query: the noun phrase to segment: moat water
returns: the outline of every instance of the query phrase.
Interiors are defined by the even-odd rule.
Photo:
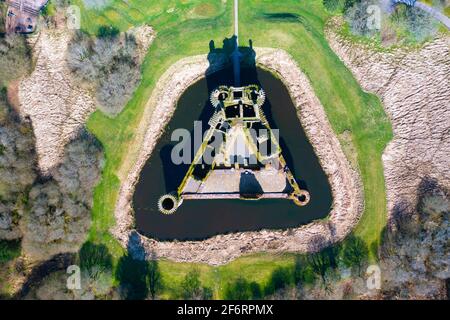
[[[243,68],[241,74],[241,86],[257,83],[266,91],[267,99],[263,108],[272,128],[279,129],[281,147],[288,165],[301,187],[309,191],[312,200],[302,208],[285,199],[237,200],[185,200],[173,215],[164,215],[158,211],[157,202],[161,195],[176,191],[190,165],[174,165],[171,160],[171,151],[176,142],[171,142],[171,133],[178,128],[185,128],[193,132],[194,121],[198,120],[202,121],[204,130],[208,129],[207,123],[214,111],[209,101],[209,92],[219,85],[233,85],[233,76],[231,68],[213,74],[189,87],[179,100],[174,115],[168,124],[154,151],[146,163],[140,175],[133,198],[133,205],[136,222],[136,229],[143,235],[160,240],[201,240],[215,235],[241,231],[254,231],[264,229],[286,229],[296,227],[327,216],[331,210],[332,200],[331,190],[327,178],[320,165],[318,159],[299,122],[294,106],[287,89],[282,82],[270,73],[261,69]]]

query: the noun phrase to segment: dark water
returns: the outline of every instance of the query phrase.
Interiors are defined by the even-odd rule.
[[[267,94],[267,100],[263,108],[272,128],[279,128],[280,142],[285,158],[301,187],[307,189],[311,195],[311,202],[304,207],[298,207],[292,201],[284,199],[238,200],[185,200],[174,215],[165,215],[158,212],[157,203],[160,196],[176,190],[188,169],[188,165],[174,165],[170,159],[171,148],[177,143],[169,141],[172,131],[178,128],[185,128],[192,131],[195,119],[204,121],[203,129],[207,130],[207,122],[214,110],[208,102],[210,91],[220,84],[231,85],[233,77],[231,70],[224,70],[209,76],[188,88],[179,100],[175,113],[154,151],[142,170],[133,199],[137,229],[141,234],[161,240],[198,240],[225,233],[265,229],[284,229],[298,226],[327,216],[331,208],[332,196],[328,181],[301,126],[289,94],[283,83],[268,72],[258,69],[243,69],[241,76],[242,85],[254,83],[260,84]]]

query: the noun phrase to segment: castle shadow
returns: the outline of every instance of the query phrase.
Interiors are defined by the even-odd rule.
[[[205,77],[207,85],[207,97],[214,90],[221,85],[230,86],[235,86],[235,80],[232,57],[236,47],[236,38],[233,36],[223,40],[221,47],[217,47],[213,39],[209,43],[209,52],[207,56],[209,65],[205,73]],[[164,146],[159,152],[163,168],[166,191],[168,193],[176,191],[184,176],[189,168],[189,164],[174,164],[171,158],[171,152],[176,143],[171,143]],[[258,76],[256,60],[256,53],[254,49],[252,40],[250,39],[247,46],[238,46],[240,65],[240,86],[245,86],[253,84],[261,86]],[[207,98],[198,120],[201,125],[203,135],[209,126],[208,122],[215,110]],[[287,145],[281,136],[278,140],[283,151],[283,155],[294,176],[296,172],[293,165],[294,161]],[[262,107],[271,128],[277,128],[272,116],[272,105],[267,99]],[[191,160],[197,151],[194,141],[190,141]],[[298,182],[301,188],[308,190],[305,181],[299,180]],[[194,122],[191,127],[186,129],[190,130],[191,137],[194,137]]]
[[[234,86],[234,76],[233,65],[231,56],[235,49],[236,38],[233,36],[223,40],[222,47],[216,47],[215,43],[212,39],[209,43],[209,52],[207,56],[209,65],[205,73],[205,77],[207,85],[207,97],[214,90],[221,85]],[[176,191],[184,176],[189,168],[189,164],[174,164],[171,158],[172,150],[176,143],[169,143],[161,148],[159,153],[163,167],[163,171],[166,189],[167,194]],[[241,70],[241,85],[257,84],[260,85],[257,75],[256,60],[256,55],[251,39],[248,46],[239,46],[239,51]],[[201,114],[197,120],[201,125],[203,135],[209,127],[208,122],[215,111],[208,98],[204,104]],[[197,151],[194,141],[190,141],[191,160]],[[194,138],[194,122],[191,127],[187,128],[190,132],[190,136]]]
[[[175,129],[184,128],[194,136],[194,125],[201,124],[203,133],[209,128],[208,122],[215,110],[210,101],[210,93],[220,86],[235,86],[232,52],[236,52],[235,37],[224,39],[222,43],[211,41],[204,46],[209,49],[207,57],[208,65],[205,69],[204,78],[188,87],[178,100],[175,112],[152,155],[142,170],[133,198],[137,230],[142,234],[160,240],[201,240],[217,234],[240,231],[258,230],[264,228],[279,228],[294,227],[324,216],[328,213],[332,203],[331,191],[327,179],[299,122],[297,112],[287,89],[281,81],[269,73],[257,67],[256,54],[251,40],[246,46],[239,46],[240,70],[239,84],[243,87],[254,84],[264,89],[266,93],[266,100],[262,107],[271,128],[280,130],[280,144],[283,156],[301,188],[309,191],[313,198],[307,206],[299,208],[291,201],[283,199],[266,199],[259,201],[219,200],[185,200],[173,215],[163,215],[158,211],[157,202],[162,195],[176,192],[191,164],[175,164],[172,160],[172,153],[181,141],[172,141],[171,136]],[[254,194],[263,193],[254,176],[242,178],[239,193],[244,194]],[[196,153],[194,141],[187,141],[189,151],[191,160]],[[297,172],[308,184],[307,189],[305,182],[298,179]],[[246,216],[242,217],[242,210],[246,210]],[[200,142],[196,141],[197,149]]]

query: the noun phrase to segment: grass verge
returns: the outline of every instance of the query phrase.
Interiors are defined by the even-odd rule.
[[[309,78],[314,89],[325,109],[333,129],[339,137],[343,133],[349,134],[357,152],[357,159],[364,186],[365,198],[365,208],[363,216],[354,233],[372,248],[379,247],[381,233],[386,223],[386,198],[381,155],[387,143],[392,137],[391,127],[378,98],[363,91],[349,71],[332,51],[325,38],[324,27],[329,15],[324,9],[321,2],[312,0],[300,1],[288,0],[276,3],[268,0],[248,0],[240,4],[240,41],[252,39],[255,46],[281,48],[290,53]],[[111,6],[100,11],[84,9],[80,0],[75,0],[82,8],[82,29],[95,34],[102,25],[111,25],[123,31],[131,26],[147,23],[156,29],[158,36],[148,53],[142,68],[143,78],[141,84],[123,112],[113,119],[95,111],[88,121],[88,128],[102,143],[105,151],[106,161],[101,180],[94,193],[93,222],[89,236],[89,240],[107,245],[116,261],[124,252],[107,230],[114,224],[113,214],[120,183],[120,172],[127,172],[128,168],[124,166],[129,146],[133,143],[136,129],[144,110],[145,105],[158,79],[171,64],[183,57],[207,52],[210,39],[218,43],[232,34],[232,1],[216,1],[214,10],[195,10],[199,6],[204,6],[209,2],[204,0],[190,1],[170,1],[158,2],[147,0],[114,1]],[[217,267],[161,261],[161,267],[164,278],[175,285],[194,266],[201,269],[201,278],[204,283],[213,285],[215,297],[220,297],[223,284],[237,273],[263,284],[276,267],[294,264],[294,255],[279,255],[259,254],[240,258],[225,266]],[[170,297],[170,286],[165,294]],[[371,257],[376,258],[373,249]]]

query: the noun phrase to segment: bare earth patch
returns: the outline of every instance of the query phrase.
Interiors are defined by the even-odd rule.
[[[76,85],[70,77],[70,72],[65,61],[67,47],[71,34],[66,30],[52,30],[44,29],[31,41],[35,41],[33,53],[37,59],[35,69],[31,75],[20,83],[19,88],[20,111],[23,116],[30,117],[35,135],[39,166],[43,174],[47,174],[51,168],[55,167],[59,162],[63,153],[64,147],[74,136],[83,125],[91,112],[95,110],[94,101],[88,92]]]
[[[384,173],[386,183],[389,215],[391,216],[400,211],[413,212],[416,206],[421,182],[428,180],[435,180],[445,187],[450,187],[450,67],[450,37],[441,37],[425,44],[420,49],[397,49],[386,52],[379,52],[364,44],[355,44],[339,35],[333,30],[339,30],[341,20],[332,20],[327,29],[327,38],[332,48],[349,69],[353,72],[354,76],[365,90],[377,94],[381,99],[393,126],[394,138],[383,154]]]
[[[33,55],[36,60],[36,65],[32,74],[20,82],[19,87],[20,112],[23,117],[27,117],[31,119],[36,141],[39,168],[44,175],[49,174],[50,170],[59,164],[63,155],[64,146],[77,135],[78,131],[83,127],[88,117],[96,108],[96,103],[92,93],[78,84],[71,73],[66,61],[67,49],[72,36],[72,31],[61,28],[53,29],[43,28],[40,33],[29,39],[33,48]],[[149,46],[153,40],[155,33],[151,27],[144,25],[131,30],[139,45],[139,54],[142,60]]]
[[[325,246],[343,239],[357,223],[363,210],[363,197],[359,174],[352,169],[328,121],[323,108],[315,94],[307,78],[301,71],[293,59],[283,50],[267,48],[261,48],[257,50],[257,64],[277,74],[287,87],[297,109],[299,119],[313,146],[323,168],[328,177],[333,193],[333,207],[328,219],[323,221],[316,221],[302,227],[286,230],[264,230],[256,232],[244,232],[215,236],[204,241],[162,242],[142,236],[133,229],[134,221],[132,207],[132,195],[141,170],[153,150],[167,123],[173,114],[178,99],[188,87],[203,77],[207,71],[208,63],[206,55],[196,56],[183,59],[171,66],[159,80],[147,105],[146,110],[138,131],[138,138],[130,154],[131,169],[128,174],[120,174],[122,183],[115,211],[116,225],[112,231],[122,244],[130,250],[136,257],[145,258],[151,255],[176,261],[208,263],[214,265],[224,264],[244,254],[259,252],[298,252],[317,251]],[[210,67],[209,72],[221,67],[218,65]]]

